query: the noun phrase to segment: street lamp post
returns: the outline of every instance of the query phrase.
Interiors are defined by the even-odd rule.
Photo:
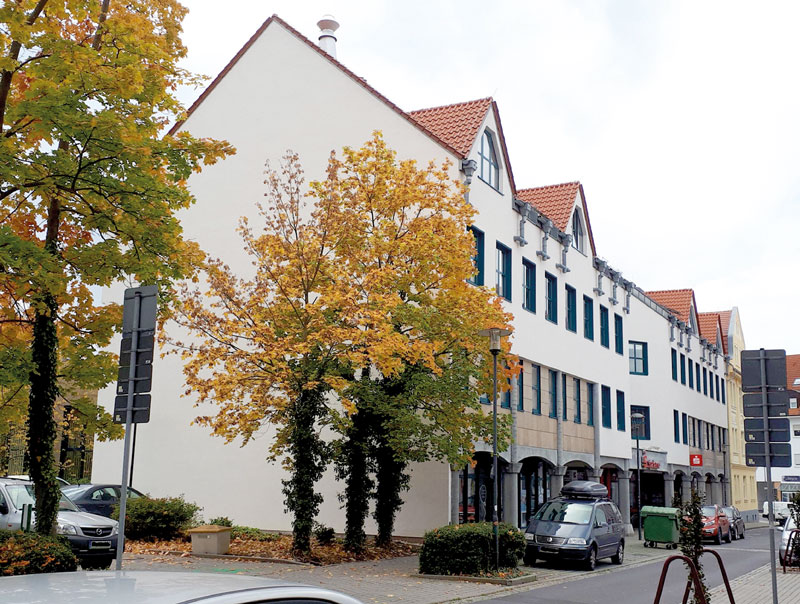
[[[497,441],[497,394],[498,390],[497,371],[497,361],[498,355],[501,350],[500,342],[502,337],[510,335],[513,331],[502,328],[490,328],[479,331],[478,335],[490,338],[490,351],[493,356],[493,509],[492,513],[493,527],[493,532],[495,547],[495,570],[499,570],[499,547],[498,514],[499,483]]]
[[[638,533],[638,539],[642,541],[642,521],[641,498],[641,472],[640,439],[640,427],[645,417],[642,413],[636,412],[631,414],[632,425],[634,422],[637,426],[636,435],[637,465],[637,499]]]

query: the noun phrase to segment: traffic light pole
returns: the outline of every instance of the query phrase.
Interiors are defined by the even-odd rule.
[[[772,587],[773,604],[778,604],[777,593],[777,574],[775,554],[774,533],[773,490],[771,472],[771,454],[768,409],[768,393],[765,349],[761,347],[759,356],[760,360],[761,384],[761,388],[765,442],[765,465],[767,488],[769,545],[770,547],[770,563]]]
[[[130,368],[128,378],[127,401],[125,427],[122,477],[121,484],[118,537],[116,560],[116,570],[121,570],[124,550],[126,509],[130,467],[131,432],[134,401],[135,380],[139,339],[141,300],[141,294],[136,292],[134,300],[133,325],[131,340],[131,349]]]

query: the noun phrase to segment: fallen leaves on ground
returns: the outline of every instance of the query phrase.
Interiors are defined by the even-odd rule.
[[[394,542],[387,547],[378,547],[371,543],[367,544],[363,555],[357,556],[345,551],[343,544],[338,541],[324,545],[313,543],[311,555],[307,557],[295,557],[292,552],[292,538],[288,535],[282,535],[273,540],[264,541],[242,538],[231,539],[228,555],[233,558],[239,556],[258,557],[314,563],[326,565],[357,561],[379,560],[411,555],[415,552],[410,545],[402,542]],[[191,553],[191,543],[188,537],[165,541],[126,541],[125,548],[126,553],[139,554],[164,555],[170,552],[184,552],[184,556]]]

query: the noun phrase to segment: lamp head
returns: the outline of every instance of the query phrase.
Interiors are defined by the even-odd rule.
[[[491,352],[496,354],[500,352],[501,348],[500,341],[501,343],[501,338],[513,334],[512,330],[504,328],[493,327],[491,328],[480,330],[477,335],[490,338],[490,343],[489,347]]]

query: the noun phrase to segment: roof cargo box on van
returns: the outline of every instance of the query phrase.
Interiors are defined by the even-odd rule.
[[[565,485],[561,490],[561,495],[565,497],[576,498],[588,498],[595,499],[608,497],[608,491],[605,485],[591,481],[573,481]]]

